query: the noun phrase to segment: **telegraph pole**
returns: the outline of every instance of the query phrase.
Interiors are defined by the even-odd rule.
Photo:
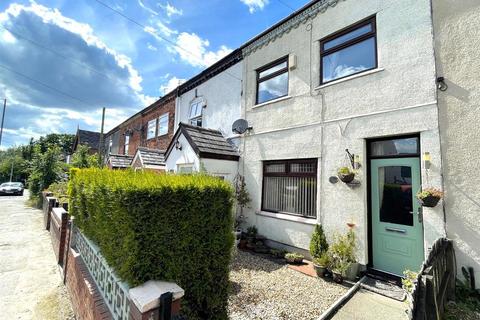
[[[0,129],[0,147],[1,145],[3,132],[4,122],[5,113],[7,100],[5,97],[4,102],[2,117]]]
[[[13,175],[14,165],[14,159],[12,162],[10,176],[10,182],[12,182]]]
[[[102,118],[101,127],[100,138],[98,154],[99,154],[99,166],[102,167],[103,167],[103,163],[104,141],[104,130],[105,112],[105,106],[102,111]]]

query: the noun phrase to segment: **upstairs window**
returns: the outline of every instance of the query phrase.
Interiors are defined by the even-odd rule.
[[[376,68],[377,64],[376,35],[376,26],[375,17],[372,17],[327,37],[320,41],[321,71],[321,84],[323,84],[355,74]]]
[[[130,154],[129,153],[129,143],[130,137],[129,135],[125,135],[124,153],[126,155]]]
[[[189,122],[192,125],[202,127],[202,116],[203,112],[202,112],[205,105],[206,104],[203,101],[197,102],[192,103],[190,107]]]
[[[148,122],[147,137],[147,139],[151,139],[155,137],[156,135],[156,119],[153,119]]]
[[[168,113],[159,117],[159,126],[158,135],[160,136],[168,134],[169,119],[169,115]]]
[[[266,211],[291,214],[302,216],[308,218],[316,218],[317,180],[317,159],[299,159],[297,160],[271,161],[264,162],[263,167],[263,183],[262,210]]]
[[[257,89],[256,104],[260,104],[272,100],[289,95],[288,94],[288,82],[289,78],[288,69],[288,57],[285,57],[257,70]]]

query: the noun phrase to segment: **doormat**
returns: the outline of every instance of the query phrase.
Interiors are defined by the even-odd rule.
[[[404,301],[406,297],[406,294],[403,288],[397,284],[397,282],[385,279],[375,277],[375,278],[370,275],[368,275],[363,283],[361,283],[362,288],[393,299],[399,301]]]

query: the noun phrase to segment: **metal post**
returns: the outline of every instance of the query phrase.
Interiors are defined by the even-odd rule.
[[[0,129],[0,147],[1,145],[3,132],[4,122],[5,113],[7,100],[5,97],[4,102],[2,117]]]
[[[161,295],[159,300],[160,304],[159,313],[159,320],[171,320],[171,310],[172,306],[173,294],[172,292],[168,292]]]
[[[12,182],[13,173],[14,169],[14,159],[13,157],[11,167],[10,178],[10,182]]]
[[[101,167],[103,166],[103,162],[104,142],[104,129],[105,111],[105,106],[102,111],[102,117],[101,128],[100,137],[98,154],[99,156],[99,166]]]

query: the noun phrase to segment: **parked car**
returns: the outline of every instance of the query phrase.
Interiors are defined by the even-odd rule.
[[[24,190],[24,186],[22,183],[18,182],[9,182],[5,183],[0,184],[0,195],[18,195],[23,196]]]

